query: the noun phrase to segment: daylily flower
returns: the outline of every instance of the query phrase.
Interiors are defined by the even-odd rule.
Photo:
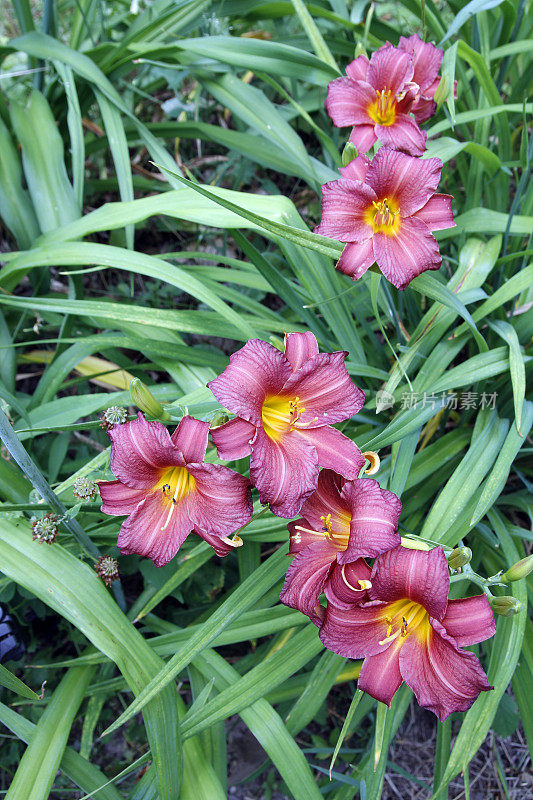
[[[397,288],[404,289],[421,271],[438,269],[442,261],[437,241],[430,232],[454,226],[450,195],[436,194],[443,163],[437,158],[420,159],[383,147],[377,153],[371,163],[365,156],[359,156],[340,170],[342,177],[323,186],[323,205],[321,222],[315,232],[347,243],[337,264],[337,269],[357,280],[376,262],[384,276]]]
[[[376,480],[364,478],[347,481],[330,470],[323,470],[319,476],[317,489],[304,503],[301,510],[302,518],[289,523],[290,541],[289,553],[295,556],[288,569],[284,586],[280,596],[282,602],[305,613],[315,622],[321,622],[322,610],[317,601],[325,588],[327,597],[329,586],[333,581],[332,590],[342,600],[343,585],[348,587],[347,601],[351,604],[354,591],[361,602],[366,599],[371,571],[363,557],[372,558],[400,544],[401,538],[397,530],[402,504],[394,493],[381,489]]]
[[[481,691],[491,690],[477,656],[461,648],[489,639],[495,632],[494,616],[487,598],[483,595],[460,599],[448,599],[450,583],[447,563],[441,546],[425,552],[399,546],[379,556],[373,565],[367,602],[359,603],[356,593],[352,592],[353,604],[337,603],[334,597],[330,596],[320,637],[327,648],[346,657],[364,659],[358,686],[376,699],[389,705],[403,680],[413,690],[420,705],[434,712],[442,722],[453,711],[465,711],[471,706]]]
[[[250,340],[245,346],[231,356],[229,366],[208,385],[220,404],[237,417],[211,431],[220,458],[227,460],[239,459],[250,455],[250,479],[259,490],[261,502],[270,505],[275,515],[290,518],[298,513],[304,500],[315,490],[320,466],[332,469],[349,479],[357,477],[365,462],[358,446],[331,425],[350,418],[360,410],[364,401],[364,393],[353,384],[344,365],[347,352],[319,353],[316,337],[309,332],[286,335],[284,354],[271,345],[257,339]]]
[[[405,151],[413,155],[420,155],[424,152],[427,134],[419,128],[415,118],[410,115],[419,98],[419,88],[414,78],[414,53],[400,50],[387,43],[372,54],[370,61],[364,54],[358,57],[346,67],[347,76],[338,78],[329,83],[325,107],[336,127],[354,126],[349,139],[361,153],[366,153],[378,139],[384,145]],[[426,59],[420,59],[419,73],[426,79],[423,67]],[[431,72],[431,79],[430,84],[435,78]]]
[[[242,544],[241,538],[227,538],[251,520],[252,504],[248,480],[225,466],[204,463],[208,439],[209,424],[185,415],[171,437],[164,425],[158,422],[148,422],[139,412],[136,420],[113,427],[109,432],[111,440],[111,469],[118,480],[98,482],[103,503],[102,510],[106,514],[129,517],[121,526],[117,544],[123,554],[136,553],[152,559],[157,567],[162,566],[172,559],[188,535],[193,531],[210,544],[219,556],[227,555],[233,548]]]
[[[441,79],[438,74],[443,58],[443,51],[430,43],[425,43],[415,34],[409,37],[400,37],[398,49],[412,55],[413,71],[412,82],[418,86],[418,92],[417,97],[411,109],[417,123],[421,123],[433,116],[436,110],[436,104],[433,99]]]

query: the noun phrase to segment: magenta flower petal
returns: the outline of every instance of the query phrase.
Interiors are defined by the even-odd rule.
[[[320,596],[323,590],[324,584],[335,558],[335,550],[323,536],[323,540],[307,546],[295,556],[287,571],[283,588],[280,597],[281,602],[304,613],[316,624],[320,624],[322,620],[318,618],[315,610]]]
[[[395,694],[402,682],[402,676],[400,672],[399,648],[393,644],[381,653],[366,658],[361,669],[358,681],[358,689],[366,692],[379,701],[389,706]]]
[[[302,333],[290,333],[285,336],[285,356],[291,366],[293,371],[300,369],[304,364],[319,353],[318,344],[316,338],[312,332],[306,332]]]
[[[231,540],[228,537],[222,538],[214,534],[208,533],[205,531],[195,529],[194,532],[210,545],[219,557],[224,557],[243,544],[242,539],[238,538]]]
[[[365,82],[369,63],[369,60],[365,54],[361,54],[346,67],[346,72],[349,78],[355,81],[360,80]]]
[[[443,57],[443,51],[430,43],[426,43],[415,34],[409,37],[400,37],[398,48],[403,51],[412,55],[414,72],[411,80],[420,87],[421,95],[433,97],[425,92],[434,82],[441,65]]]
[[[316,449],[302,437],[289,434],[276,441],[272,439],[260,428],[254,441],[250,465],[250,477],[260,494],[261,504],[269,504],[275,515],[291,519],[299,512],[303,502],[315,489],[319,469]]]
[[[374,251],[377,263],[385,277],[395,286],[399,289],[403,289],[418,275],[427,270],[439,270],[442,260],[437,242],[425,224],[415,217],[410,217],[401,220],[399,232],[395,235],[376,233],[374,237]]]
[[[147,493],[141,489],[133,489],[117,480],[113,481],[98,481],[98,486],[102,500],[101,512],[111,515],[121,516],[130,514],[144,498]]]
[[[223,537],[227,536],[248,523],[252,516],[252,502],[248,479],[224,466],[203,463],[201,464],[189,464],[187,468],[196,483],[195,489],[188,497],[189,510],[194,528]]]
[[[359,181],[342,179],[327,183],[322,187],[323,199],[321,224],[315,228],[315,233],[348,242],[357,241],[366,241],[372,234],[372,228],[365,218],[365,211],[376,200],[377,196],[371,187]]]
[[[326,110],[336,127],[344,127],[356,124],[364,124],[368,122],[367,106],[376,100],[376,92],[368,83],[361,81],[355,81],[348,77],[341,77],[329,82],[327,90],[327,97],[325,105]]]
[[[331,603],[327,606],[325,619],[320,632],[320,639],[328,649],[345,657],[352,658],[363,658],[382,652],[389,647],[389,643],[379,644],[384,638],[384,632],[387,628],[387,603],[371,602],[360,606],[354,605],[347,609],[340,608]]]
[[[424,206],[437,189],[442,169],[442,161],[437,158],[419,159],[388,148],[384,147],[379,150],[371,163],[367,176],[366,182],[380,198],[394,198],[399,205],[401,218],[410,216]]]
[[[201,462],[204,460],[208,441],[209,423],[201,421],[189,416],[184,416],[171,437],[171,441],[181,452],[186,462]]]
[[[193,527],[188,510],[188,503],[184,501],[176,505],[169,519],[169,505],[163,501],[161,493],[153,493],[146,496],[122,525],[119,534],[117,545],[123,555],[138,554],[152,559],[157,567],[163,566],[171,560],[178,551]]]
[[[350,161],[345,167],[340,167],[339,170],[343,178],[365,182],[369,167],[371,162],[365,155],[360,155]]]
[[[420,705],[434,712],[441,722],[453,712],[468,710],[481,692],[492,689],[476,656],[472,652],[460,650],[441,625],[432,620],[432,626],[422,647],[416,636],[407,636],[400,652],[400,671],[404,680],[414,692]]]
[[[394,97],[404,85],[412,80],[414,69],[412,55],[400,51],[391,45],[385,45],[372,54],[368,67],[366,81],[377,90],[389,89]]]
[[[437,107],[434,100],[420,97],[414,105],[411,110],[416,121],[419,125],[431,118],[435,114]]]
[[[447,561],[441,546],[428,551],[410,549],[399,546],[380,555],[375,561],[371,579],[373,587],[368,591],[371,599],[389,602],[407,598],[423,606],[431,617],[441,621],[446,612],[450,582]]]
[[[445,194],[435,194],[430,198],[426,204],[412,216],[426,224],[430,231],[439,230],[455,226],[451,206],[452,196]]]
[[[361,558],[353,562],[342,565],[338,563],[333,566],[324,589],[328,602],[333,604],[342,609],[348,610],[355,604],[359,604],[368,600],[368,590],[365,586],[366,582],[370,582],[371,570],[366,561]],[[363,587],[359,582],[363,582]]]
[[[364,393],[352,381],[344,364],[347,353],[345,350],[332,353],[321,353],[310,360],[287,381],[283,390],[289,396],[298,396],[301,405],[304,409],[296,426],[301,429],[315,428],[340,422],[356,414],[364,405]]]
[[[412,155],[422,155],[426,148],[427,132],[421,131],[415,119],[405,114],[398,114],[393,126],[376,125],[375,129],[378,139],[382,142],[383,146],[403,150]]]
[[[496,630],[495,625],[494,615],[487,597],[485,594],[462,599],[449,599],[445,616],[442,620],[443,626],[459,647],[466,646],[479,643],[493,636]]]
[[[366,461],[360,450],[354,442],[335,428],[328,426],[317,428],[309,428],[296,432],[315,447],[317,452],[319,465],[327,470],[332,470],[347,479],[357,478]]]
[[[350,536],[347,549],[338,555],[338,560],[341,565],[362,557],[374,558],[387,550],[397,547],[401,542],[401,537],[397,530],[399,517],[402,509],[401,501],[393,492],[382,490],[376,480],[366,478],[348,482],[344,485],[342,493],[351,509]]]
[[[131,488],[149,490],[158,482],[162,468],[183,465],[183,458],[179,450],[175,447],[165,426],[158,422],[148,422],[139,411],[137,419],[127,423],[116,425],[108,432],[112,442],[110,464],[112,472],[118,479]]]
[[[251,454],[252,450],[250,443],[255,436],[256,432],[256,427],[251,423],[243,419],[236,417],[228,422],[211,430],[212,439],[220,459],[229,461],[243,458]]]
[[[344,274],[349,276],[356,280],[360,278],[375,262],[373,238],[369,238],[368,240],[362,243],[350,243],[346,245],[336,266],[337,269]]]
[[[290,535],[289,554],[294,555],[311,545],[321,542],[328,541],[327,540],[319,524],[317,530],[313,530],[310,522],[305,518],[299,518],[299,519],[289,522],[287,526]],[[331,543],[329,544],[332,553],[332,557],[336,556],[337,549]]]
[[[324,526],[323,518],[331,513],[331,528],[338,531],[348,527],[347,517],[349,510],[346,501],[342,498],[341,493],[343,482],[339,474],[329,469],[323,469],[319,475],[316,489],[313,493],[305,502],[302,507],[301,512],[305,518],[306,526],[321,532]]]
[[[219,376],[207,384],[221,405],[238,416],[256,425],[262,425],[262,407],[267,394],[275,395],[279,392],[291,374],[290,364],[282,353],[270,344],[258,339],[252,339],[230,357],[229,364]]]
[[[350,135],[349,140],[357,149],[361,153],[365,153],[370,150],[377,140],[376,127],[374,122],[368,122],[370,123],[354,126]]]

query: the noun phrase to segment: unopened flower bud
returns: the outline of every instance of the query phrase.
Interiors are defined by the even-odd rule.
[[[111,428],[116,424],[121,424],[127,421],[127,413],[126,409],[117,406],[113,406],[105,410],[101,418],[100,426],[107,430]]]
[[[533,554],[524,558],[517,562],[504,572],[501,578],[501,582],[505,583],[520,580],[527,577],[533,570]]]
[[[345,146],[342,153],[342,166],[345,167],[353,160],[358,156],[358,152],[356,147],[352,142],[348,142]]]
[[[450,569],[457,570],[461,568],[470,562],[472,558],[472,552],[470,548],[466,547],[460,547],[452,550],[447,559]]]
[[[440,108],[447,99],[449,94],[450,86],[450,82],[447,76],[441,77],[433,98],[438,108]]]
[[[95,570],[106,586],[109,586],[111,583],[119,578],[118,561],[110,556],[101,556],[95,564]]]
[[[510,596],[491,597],[490,603],[493,612],[505,617],[510,617],[519,613],[523,608],[523,604],[514,597]]]
[[[402,546],[408,549],[413,549],[417,550],[428,551],[432,549],[430,545],[425,542],[414,537],[407,537],[401,536],[401,546]]]
[[[50,513],[39,519],[33,519],[32,524],[33,540],[43,543],[52,544],[56,539],[58,535],[58,517],[54,514]]]
[[[144,413],[163,422],[169,422],[171,418],[170,414],[166,411],[161,404],[153,395],[145,384],[139,378],[135,378],[131,380],[129,387],[131,398],[136,406]]]
[[[79,477],[75,480],[72,491],[75,498],[83,502],[94,500],[98,494],[98,489],[97,484],[86,477]]]
[[[220,426],[224,424],[229,421],[229,415],[223,411],[218,411],[213,414],[210,425],[211,428],[215,428]]]

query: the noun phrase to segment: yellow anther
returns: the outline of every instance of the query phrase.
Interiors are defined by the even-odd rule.
[[[368,580],[358,580],[358,582],[361,591],[367,590],[371,588],[372,586],[371,582]]]
[[[323,530],[326,535],[331,535],[332,531],[331,517],[331,513],[328,513],[327,516],[321,516],[320,520],[324,522],[324,526]]]
[[[370,475],[377,473],[380,467],[380,460],[379,456],[376,452],[372,451],[367,451],[363,453],[364,458],[369,462],[370,466],[365,470],[365,474]]]
[[[388,624],[388,626],[386,636],[387,640],[391,635],[392,631],[392,622],[393,622],[392,618],[388,617],[387,616],[386,621]]]

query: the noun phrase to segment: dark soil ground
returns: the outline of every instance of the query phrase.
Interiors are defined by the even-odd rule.
[[[431,799],[436,737],[436,719],[413,702],[389,752],[389,764],[381,797],[366,800],[427,800]],[[491,732],[469,766],[470,790],[469,800],[533,800],[533,775],[531,758],[522,729],[518,728],[511,737],[503,738]],[[237,722],[233,728],[228,744],[229,780],[228,798],[232,800],[292,800],[279,789],[281,782],[278,776],[270,775],[271,781],[265,780],[266,773],[249,781],[245,780],[264,762],[265,753],[242,723]],[[458,776],[450,785],[447,800],[468,800],[462,776]],[[350,773],[349,766],[336,764],[336,770]],[[303,748],[309,743],[299,742]],[[230,719],[229,726],[236,721]]]

